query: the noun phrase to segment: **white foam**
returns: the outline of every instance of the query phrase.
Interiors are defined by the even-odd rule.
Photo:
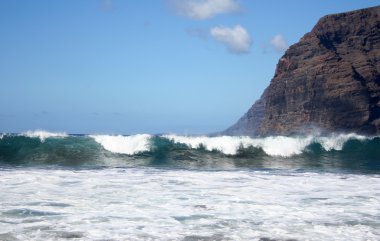
[[[36,130],[34,131],[27,131],[20,134],[23,136],[24,136],[32,138],[38,138],[43,142],[48,138],[60,138],[69,136],[66,133],[62,132],[50,132],[42,130]]]
[[[278,156],[282,156],[286,157],[302,153],[306,146],[310,144],[313,139],[311,136],[307,137],[302,137],[296,138],[292,137],[278,136],[262,138],[254,138],[241,136],[239,137],[226,136],[210,137],[202,136],[198,137],[170,135],[166,135],[165,137],[175,142],[185,144],[193,148],[199,148],[202,144],[208,151],[217,150],[228,155],[235,155],[240,147],[247,148],[250,146],[254,147],[261,148],[269,155]]]
[[[170,135],[166,135],[162,137],[164,137],[177,143],[185,144],[190,147],[195,149],[200,147],[201,145],[205,147],[208,151],[217,150],[225,154],[234,155],[237,151],[240,145],[243,145],[243,147],[248,147],[247,143],[251,140],[249,137],[241,137],[221,136],[217,137],[195,136],[184,136]]]
[[[115,136],[109,135],[90,135],[94,140],[100,144],[107,150],[116,153],[132,155],[140,152],[149,151],[150,146],[149,142],[151,135],[145,134],[136,134],[138,135],[125,136],[119,135]]]
[[[307,146],[313,143],[320,143],[326,151],[335,150],[342,150],[344,143],[351,139],[363,140],[367,138],[367,137],[354,134],[341,134],[337,135],[333,135],[329,137],[316,137],[312,136],[298,137],[273,136],[262,138],[256,138],[240,136],[220,136],[216,137],[198,136],[188,136],[168,135],[162,136],[177,143],[181,143],[193,148],[198,148],[202,145],[208,151],[217,150],[228,155],[235,155],[240,147],[246,148],[250,146],[258,148],[262,148],[265,153],[272,156],[277,156],[288,157],[300,154],[304,151]]]
[[[72,234],[80,236],[74,240],[262,240],[307,240],[314,241],[335,240],[353,241],[360,240],[380,240],[379,220],[380,206],[380,175],[355,175],[349,174],[252,171],[208,171],[174,170],[143,168],[112,168],[89,170],[41,169],[17,168],[13,170],[7,169],[0,171],[0,218],[1,222],[0,240],[63,240]]]
[[[349,140],[355,139],[358,140],[363,140],[367,139],[367,137],[359,135],[352,133],[348,134],[333,134],[332,136],[328,137],[317,137],[317,142],[319,142],[326,151],[335,150],[342,150],[344,144]]]

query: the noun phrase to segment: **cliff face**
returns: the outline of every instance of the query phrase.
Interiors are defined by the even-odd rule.
[[[371,134],[380,134],[380,6],[345,13],[329,15],[322,18],[313,29],[298,42],[290,47],[279,61],[273,78],[262,96],[236,124],[225,131],[225,134],[238,135],[269,135],[306,133],[315,127],[323,131],[352,132]]]

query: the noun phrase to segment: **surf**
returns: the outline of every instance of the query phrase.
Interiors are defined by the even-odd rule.
[[[144,134],[128,135],[74,135],[61,132],[50,132],[38,130],[25,132],[18,134],[8,134],[4,133],[0,135],[0,165],[27,165],[98,166],[149,166],[153,165],[173,167],[215,167],[220,168],[237,166],[251,168],[264,166],[275,163],[281,164],[298,163],[309,163],[305,166],[311,166],[323,163],[331,165],[339,163],[359,163],[370,168],[380,169],[378,157],[380,153],[380,137],[369,137],[352,133],[348,134],[332,134],[328,136],[309,135],[305,136],[270,136],[261,138],[244,136],[187,136],[171,134],[157,135]]]

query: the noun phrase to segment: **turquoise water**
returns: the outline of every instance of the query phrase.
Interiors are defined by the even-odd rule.
[[[380,240],[380,138],[359,136],[354,134],[338,134],[327,137],[316,136],[251,138],[247,137],[221,137],[158,135],[113,136],[107,135],[73,135],[38,131],[19,134],[2,134],[0,140],[0,240],[255,240]]]
[[[160,167],[169,168],[230,170],[235,169],[282,169],[324,171],[331,172],[380,173],[380,137],[366,137],[352,134],[340,135],[333,135],[329,137],[312,136],[298,137],[284,137],[280,136],[263,138],[237,137],[216,137],[194,136],[160,135],[111,136],[107,135],[88,136],[84,135],[67,135],[63,133],[47,133],[32,132],[21,134],[2,134],[0,141],[0,166],[10,167],[19,166],[32,167],[30,166],[49,167],[53,166],[86,168],[99,167]]]

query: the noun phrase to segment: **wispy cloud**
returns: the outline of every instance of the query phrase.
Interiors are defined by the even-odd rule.
[[[252,44],[252,40],[249,34],[246,29],[239,25],[234,26],[236,27],[231,28],[222,26],[210,28],[210,35],[215,39],[220,42],[224,44],[229,52],[237,54],[243,54],[248,53],[250,52],[250,48]]]
[[[227,13],[235,12],[241,9],[240,5],[237,0],[168,0],[169,4],[174,7],[174,10],[179,14],[190,18],[199,20],[211,18],[217,15]]]
[[[277,34],[270,40],[270,44],[275,51],[279,53],[283,52],[287,50],[289,46],[287,42],[284,37],[280,34]]]

